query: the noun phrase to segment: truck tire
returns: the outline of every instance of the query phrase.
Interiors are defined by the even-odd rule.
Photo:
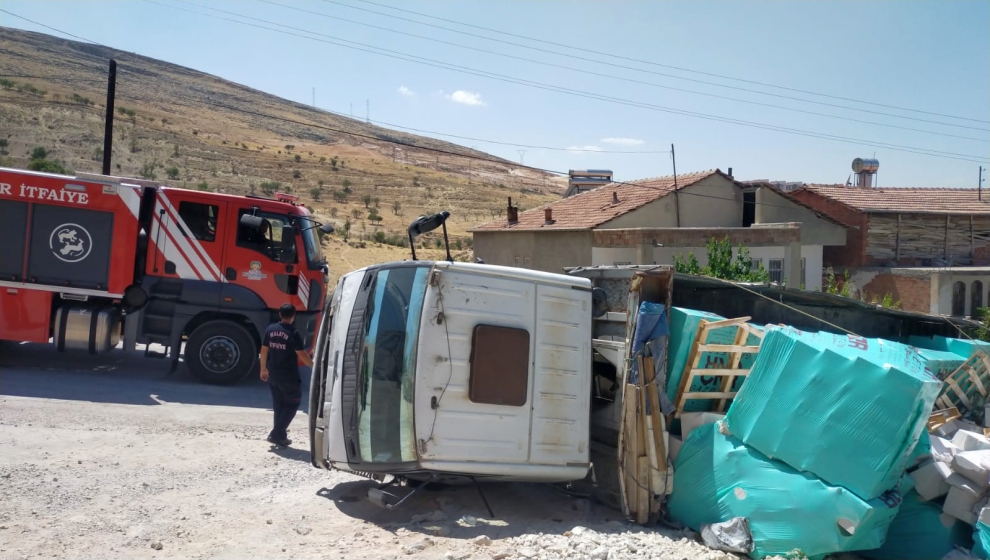
[[[184,356],[186,364],[195,378],[207,384],[228,385],[238,382],[251,372],[257,362],[258,348],[254,339],[244,327],[231,321],[215,320],[203,324],[196,328],[188,337],[185,348]]]

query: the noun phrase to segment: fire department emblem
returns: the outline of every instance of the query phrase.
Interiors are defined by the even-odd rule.
[[[82,261],[90,254],[92,247],[92,240],[88,231],[78,224],[66,223],[55,228],[50,237],[50,249],[55,257],[65,262],[74,263]]]
[[[257,281],[268,277],[261,272],[261,263],[258,261],[252,261],[249,266],[249,270],[244,272],[243,275],[249,280],[253,280]]]

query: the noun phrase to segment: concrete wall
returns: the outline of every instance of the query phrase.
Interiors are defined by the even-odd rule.
[[[801,247],[801,254],[805,262],[805,289],[809,290],[820,291],[822,284],[822,255],[823,247],[819,245],[806,245]],[[592,265],[637,264],[637,248],[606,248],[594,247],[592,251]],[[693,253],[702,267],[707,264],[706,247],[653,247],[653,264],[674,264],[674,255],[682,255],[686,258],[689,253]],[[750,256],[755,259],[762,259],[763,268],[768,268],[770,259],[786,259],[787,248],[783,246],[770,246],[768,247],[750,247]],[[787,279],[787,263],[783,262],[783,277]],[[737,250],[733,248],[733,256],[737,256]],[[788,281],[788,285],[795,285]]]
[[[982,306],[988,306],[988,289],[990,289],[990,274],[985,273],[969,273],[962,271],[942,272],[932,278],[932,302],[937,314],[944,315],[952,315],[952,304],[954,285],[957,281],[965,283],[964,306],[964,316],[972,316],[976,313],[973,304],[973,294],[974,282],[978,281],[982,283],[980,298]]]
[[[598,229],[640,228],[645,227],[678,227],[676,209],[679,202],[680,209],[680,227],[742,227],[742,191],[731,181],[719,175],[713,175],[697,183],[680,190],[678,195],[670,194],[601,225]]]
[[[588,266],[592,264],[591,239],[591,230],[585,231],[524,231],[514,232],[508,231],[474,232],[474,255],[489,264],[520,267],[556,273],[561,273],[565,267],[578,266]]]
[[[771,189],[764,187],[756,191],[755,223],[772,223],[801,222],[802,244],[815,245],[845,246],[847,241],[846,228],[842,226],[820,218],[812,211],[782,196]]]

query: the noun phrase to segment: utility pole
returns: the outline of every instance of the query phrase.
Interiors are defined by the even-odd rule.
[[[524,165],[524,156],[526,152],[526,150],[517,150],[520,156],[520,165]]]
[[[109,62],[109,73],[107,91],[105,126],[105,131],[102,173],[104,175],[109,175],[111,171],[112,140],[113,126],[116,73],[116,62],[112,58]]]
[[[983,173],[983,167],[981,166],[979,167],[978,190],[978,197],[981,202],[982,200],[982,184],[984,180]]]
[[[679,203],[679,195],[677,187],[676,159],[674,145],[672,142],[671,147],[671,157],[673,164],[673,177],[675,200],[676,224],[677,227],[681,227]]]

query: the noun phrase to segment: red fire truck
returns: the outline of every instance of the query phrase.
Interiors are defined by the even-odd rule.
[[[67,176],[0,168],[0,340],[53,343],[59,351],[81,350],[99,354],[118,346],[122,331],[126,348],[135,344],[163,344],[165,353],[145,351],[146,355],[169,356],[175,369],[184,342],[183,358],[194,376],[205,383],[227,384],[239,380],[255,368],[261,335],[282,304],[292,303],[298,311],[296,326],[310,347],[327,290],[328,271],[317,233],[333,230],[316,222],[291,196],[277,196],[276,200],[169,188],[151,181],[96,175]]]

